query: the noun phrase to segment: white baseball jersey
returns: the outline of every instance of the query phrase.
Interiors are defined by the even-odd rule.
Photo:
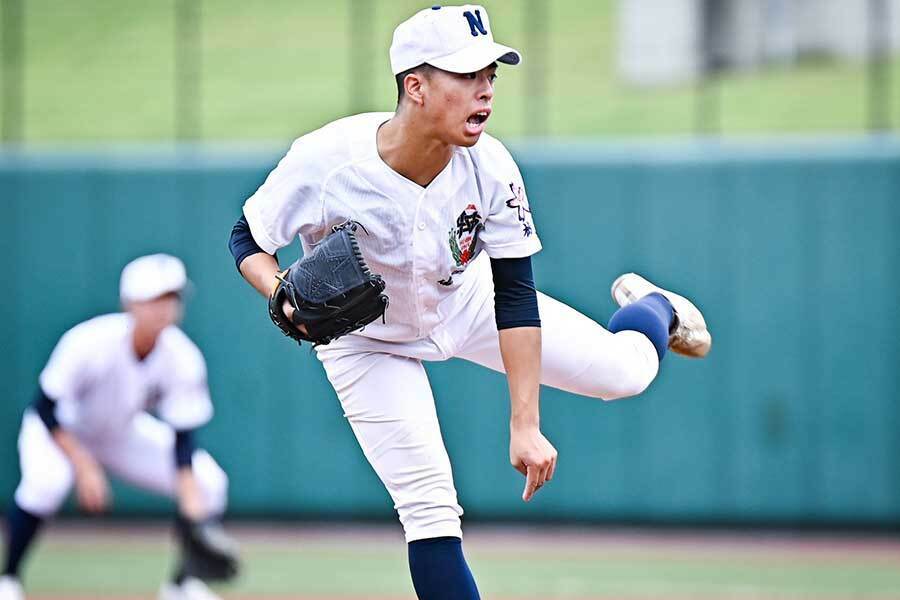
[[[133,319],[126,312],[99,316],[75,326],[60,339],[39,379],[40,386],[47,395],[56,401],[56,417],[63,428],[85,438],[96,439],[114,437],[128,430],[133,418],[144,411],[154,411],[158,417],[178,430],[195,428],[209,421],[213,411],[207,384],[205,361],[200,351],[177,326],[169,326],[160,334],[151,353],[142,360],[137,359],[133,347]]]
[[[527,257],[542,249],[531,216],[520,171],[501,142],[484,133],[473,148],[456,147],[448,165],[424,188],[391,169],[377,153],[376,134],[379,126],[390,119],[393,113],[366,113],[338,120],[296,140],[266,181],[243,206],[255,242],[270,255],[300,237],[304,252],[330,232],[332,227],[349,219],[359,222],[368,232],[358,230],[357,238],[370,270],[383,276],[390,301],[384,324],[376,320],[356,335],[388,341],[408,341],[424,338],[447,316],[458,312],[483,278],[465,270],[482,250],[492,258]],[[477,262],[479,269],[488,268],[484,260]]]

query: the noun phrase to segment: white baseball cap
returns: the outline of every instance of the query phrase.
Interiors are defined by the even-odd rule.
[[[436,6],[418,12],[395,29],[390,50],[391,67],[394,75],[426,63],[443,70],[458,73],[471,73],[484,68],[496,61],[512,65],[520,64],[521,56],[517,50],[494,42],[486,9],[478,5]]]
[[[120,299],[123,303],[145,301],[154,299],[171,292],[181,292],[188,284],[185,267],[181,260],[173,256],[165,254],[154,254],[137,258],[128,263],[123,269],[120,280]]]

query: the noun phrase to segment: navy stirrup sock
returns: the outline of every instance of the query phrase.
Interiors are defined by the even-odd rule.
[[[4,565],[3,575],[9,575],[17,577],[21,561],[43,521],[40,517],[24,511],[14,501],[7,512],[7,534],[6,561]]]
[[[415,591],[420,600],[481,600],[472,575],[463,555],[460,538],[454,537],[440,537],[414,541],[408,544],[409,565]]]
[[[665,355],[668,344],[670,329],[674,322],[674,311],[670,302],[662,294],[654,292],[629,305],[621,308],[615,312],[609,322],[608,330],[614,333],[625,330],[637,331],[645,335],[653,344],[661,361]]]

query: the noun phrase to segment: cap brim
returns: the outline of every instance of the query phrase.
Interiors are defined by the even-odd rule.
[[[439,69],[455,73],[469,73],[478,71],[496,62],[512,65],[518,65],[521,61],[521,56],[517,50],[503,45],[491,42],[493,43],[472,45],[458,52],[439,58],[428,60],[427,63]]]

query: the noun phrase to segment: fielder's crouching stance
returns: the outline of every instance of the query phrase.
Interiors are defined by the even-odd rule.
[[[25,597],[19,578],[21,563],[42,522],[56,513],[75,484],[80,505],[90,512],[101,512],[110,502],[105,470],[141,488],[178,499],[176,530],[183,552],[173,580],[162,585],[159,600],[214,600],[218,598],[202,581],[228,579],[236,573],[237,559],[232,542],[221,533],[217,520],[225,511],[228,477],[208,453],[194,446],[193,431],[210,420],[213,410],[208,390],[204,357],[190,339],[176,326],[182,314],[181,293],[188,281],[182,262],[175,257],[159,254],[137,258],[122,270],[119,293],[126,312],[95,317],[72,328],[59,341],[40,377],[36,402],[25,412],[18,441],[22,477],[8,513],[6,559],[0,583],[0,600],[21,600]]]
[[[395,29],[390,57],[399,92],[396,112],[362,114],[336,121],[299,139],[245,206],[229,242],[242,275],[269,300],[273,318],[289,335],[318,342],[316,350],[365,455],[392,496],[407,538],[412,581],[419,597],[428,600],[467,600],[480,597],[462,553],[459,505],[423,361],[462,358],[507,374],[511,398],[510,461],[526,478],[523,500],[527,500],[554,475],[558,453],[539,430],[539,384],[608,400],[638,394],[652,382],[667,348],[699,358],[709,350],[711,339],[699,311],[684,298],[657,288],[636,274],[622,275],[611,288],[619,306],[607,329],[569,307],[535,290],[529,257],[541,249],[519,169],[503,145],[483,131],[491,112],[497,63],[518,64],[519,52],[494,42],[487,13],[482,6],[436,7],[418,13]],[[375,278],[364,267],[354,270],[355,256],[334,240],[333,227],[356,221],[357,243]],[[299,235],[306,258],[281,274],[274,253]],[[343,303],[354,305],[346,323],[367,327],[331,341],[345,331],[336,326]],[[347,300],[365,297],[372,301],[368,312]],[[382,284],[390,303],[385,313],[378,293]],[[322,290],[335,292],[329,302]]]

